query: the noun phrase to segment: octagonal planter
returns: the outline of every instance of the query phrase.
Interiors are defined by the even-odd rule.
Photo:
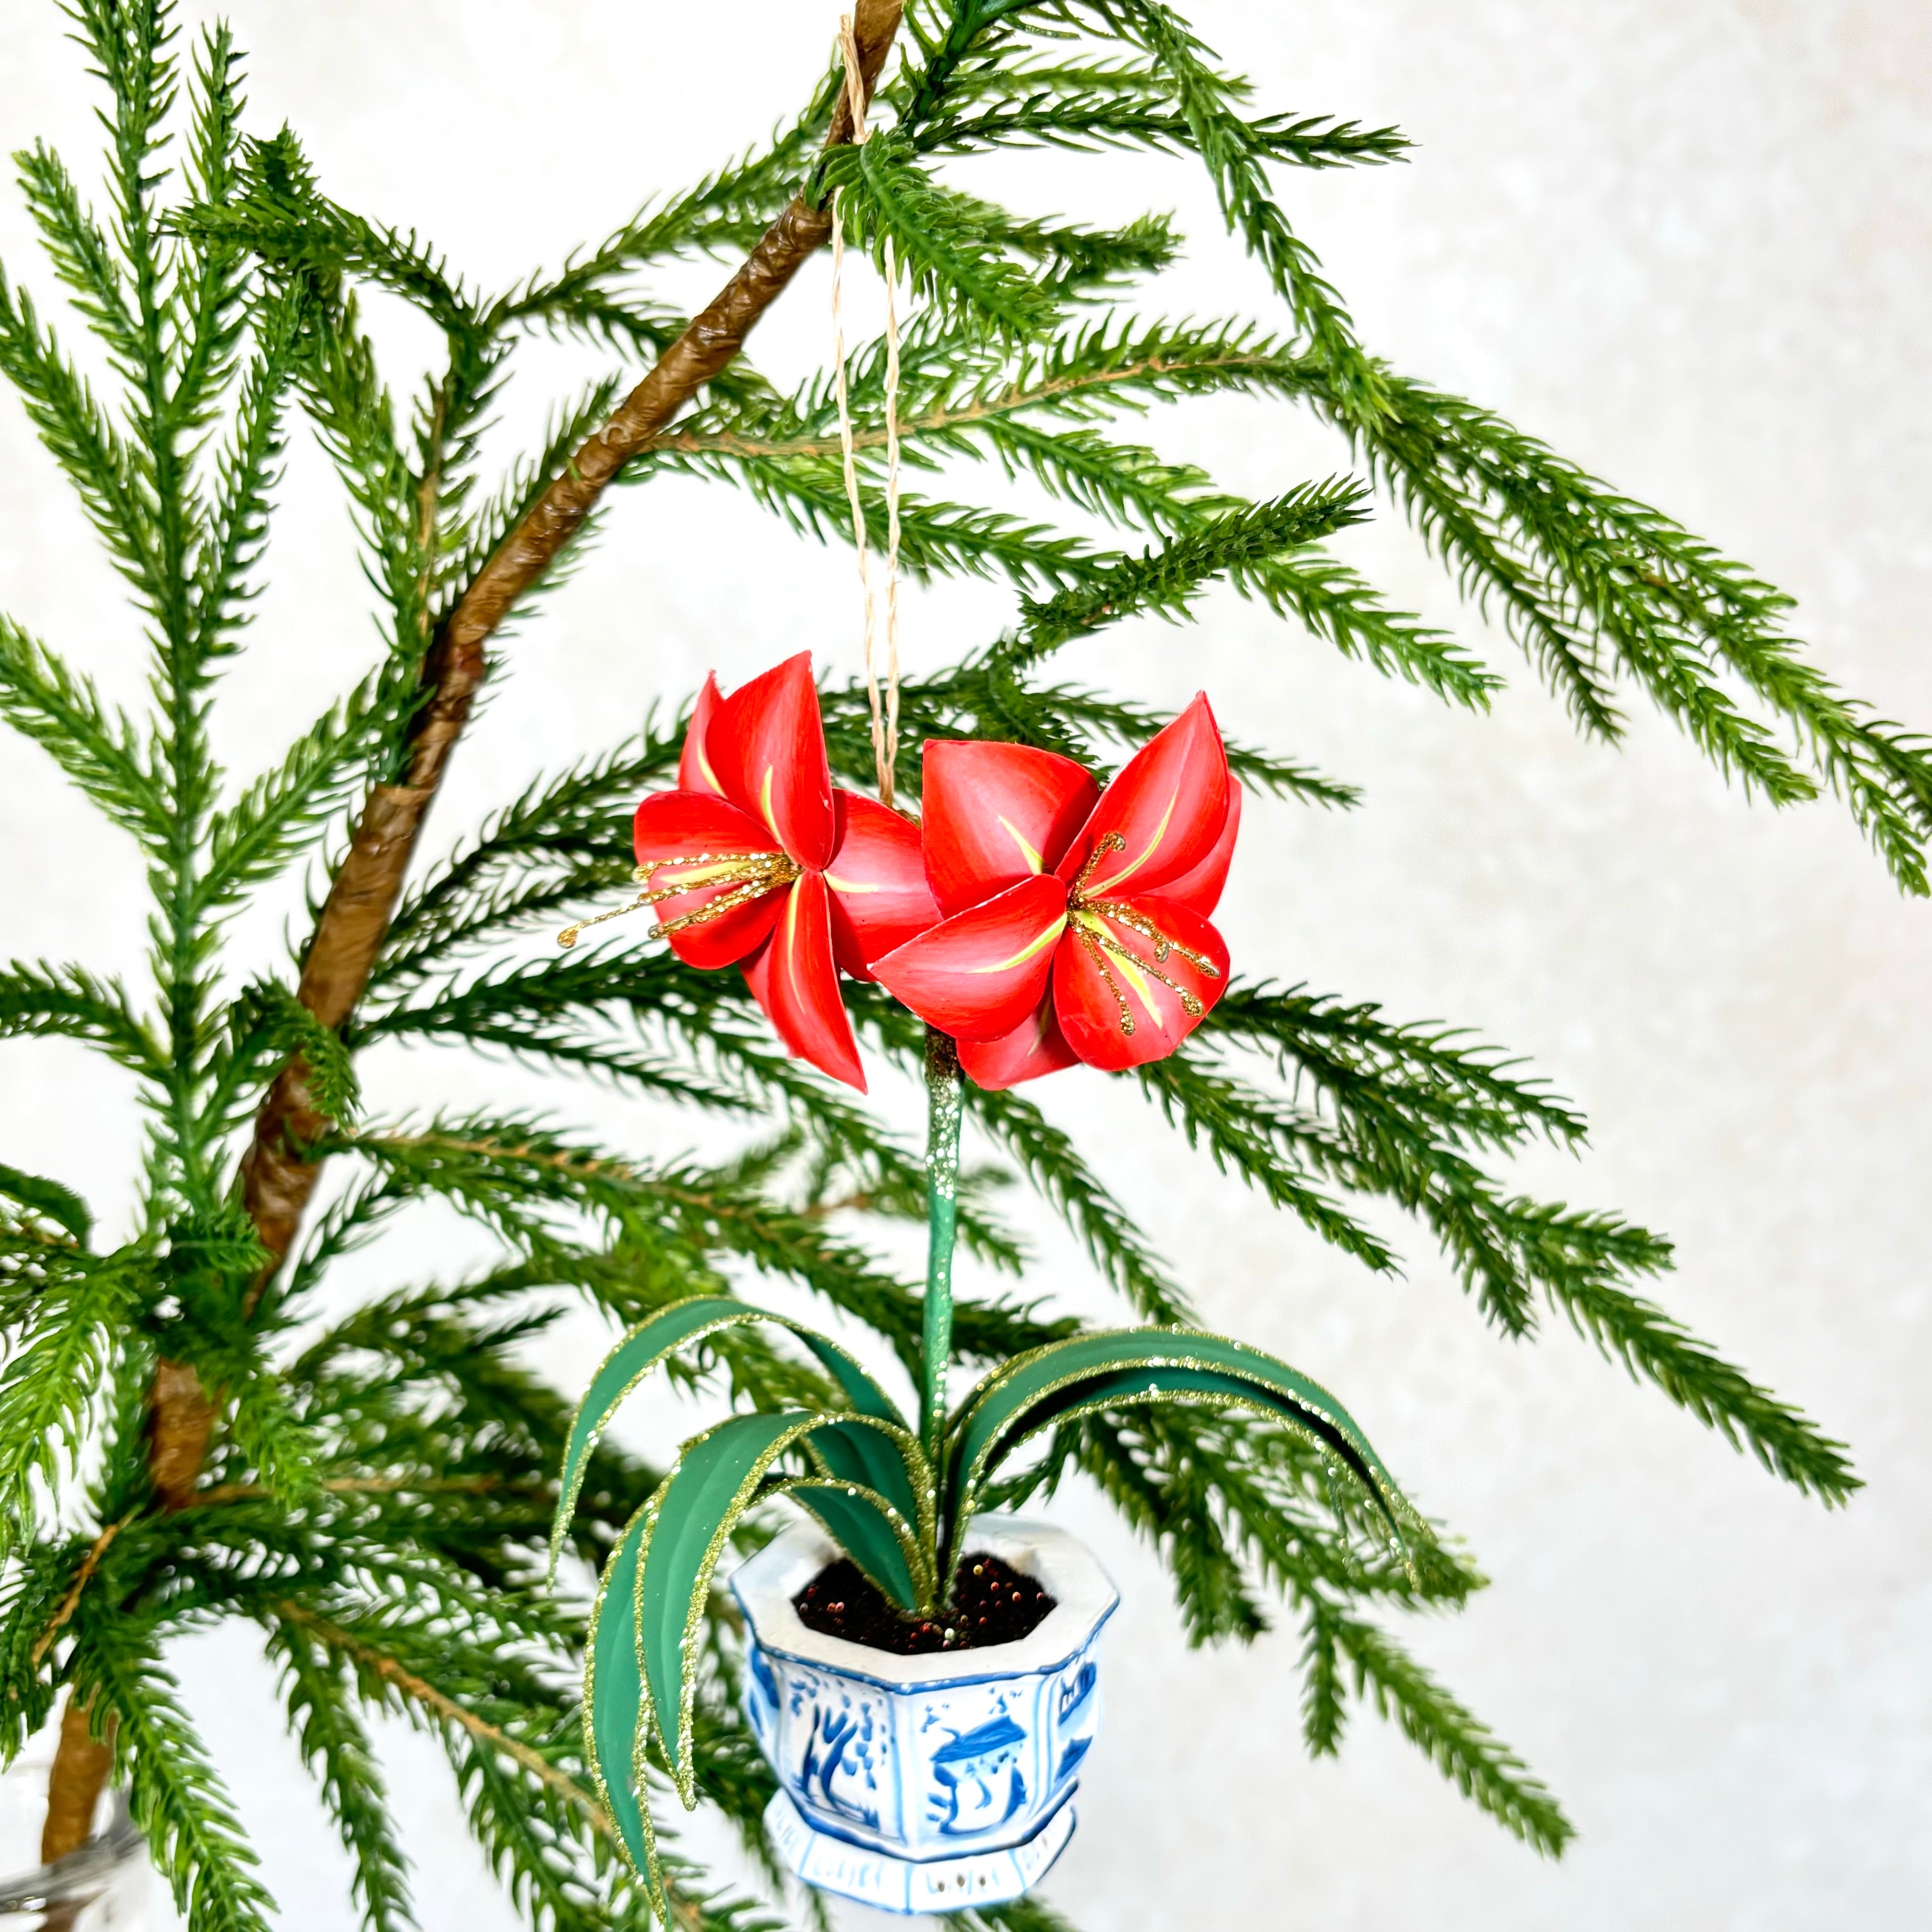
[[[780,1783],[765,1820],[778,1854],[807,1884],[900,1913],[946,1911],[1019,1897],[1045,1873],[1072,1834],[1078,1771],[1095,1738],[1100,1714],[1098,1644],[1118,1594],[1084,1546],[1060,1531],[1015,1517],[979,1517],[962,1546],[968,1554],[990,1553],[1040,1581],[1056,1606],[1024,1640],[984,1648],[908,1658],[811,1630],[800,1620],[791,1600],[839,1551],[815,1523],[796,1524],[738,1569],[730,1586],[752,1630],[745,1703],[751,1725]]]

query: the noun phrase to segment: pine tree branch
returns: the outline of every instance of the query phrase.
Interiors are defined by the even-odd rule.
[[[615,1842],[615,1829],[594,1792],[562,1771],[530,1745],[472,1712],[389,1654],[289,1598],[282,1598],[272,1606],[277,1615],[370,1672],[404,1695],[507,1756],[581,1813],[599,1834]]]
[[[254,1876],[255,1859],[198,1737],[175,1695],[175,1684],[160,1662],[151,1634],[135,1619],[111,1615],[90,1619],[76,1651],[74,1680],[106,1706],[116,1721],[115,1755],[128,1783],[132,1810],[157,1866],[171,1882],[176,1906],[200,1932],[269,1932],[274,1904]]]
[[[830,217],[795,197],[726,289],[692,324],[604,426],[586,442],[495,552],[456,604],[424,669],[428,696],[414,712],[404,782],[374,790],[333,883],[305,955],[298,997],[326,1028],[338,1028],[349,1018],[367,982],[399,895],[409,856],[484,674],[484,646],[531,584],[544,572],[627,460],[706,382],[733,362],[748,332],[830,234]],[[324,1125],[312,1100],[307,1065],[298,1057],[278,1077],[261,1108],[242,1170],[243,1199],[274,1264],[286,1254],[319,1170],[292,1149],[319,1139]],[[856,30],[868,95],[898,26],[899,0],[860,0]],[[842,110],[835,112],[828,146],[850,140],[850,121]]]

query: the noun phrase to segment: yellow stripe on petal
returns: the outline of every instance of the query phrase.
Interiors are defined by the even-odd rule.
[[[1088,885],[1086,895],[1089,898],[1116,891],[1121,884],[1150,860],[1165,838],[1178,802],[1178,790],[1172,794],[1166,809],[1151,838],[1137,856],[1102,884]]]
[[[850,882],[828,872],[824,874],[827,886],[836,892],[845,895],[872,894],[883,891],[886,888],[880,884],[865,884]]]
[[[1061,914],[1033,940],[1008,959],[993,964],[968,969],[975,974],[986,974],[1007,971],[1030,960],[1058,940],[1066,926],[1066,915]]]
[[[1045,869],[1042,855],[1030,844],[1019,831],[1003,814],[998,818],[998,822],[1007,832],[1018,848],[1030,871],[1036,874],[1042,874]]]
[[[772,796],[775,768],[768,765],[764,775],[760,794],[761,809],[768,826],[776,836],[778,835],[773,811]]]
[[[788,895],[784,916],[784,969],[794,997],[803,1004],[803,990],[800,983],[797,970],[798,956],[796,928],[800,892],[796,884]],[[768,772],[766,781],[767,793],[770,782]]]

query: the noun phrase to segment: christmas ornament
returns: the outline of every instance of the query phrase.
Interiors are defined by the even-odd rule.
[[[914,1012],[957,1040],[963,1070],[982,1088],[1001,1089],[1079,1061],[1111,1071],[1142,1065],[1172,1054],[1216,1001],[1227,982],[1227,949],[1209,920],[1224,887],[1238,826],[1240,795],[1204,694],[1142,748],[1104,793],[1076,762],[1027,746],[973,741],[930,741],[925,748],[922,847],[926,875],[943,919],[875,961],[874,976]]]

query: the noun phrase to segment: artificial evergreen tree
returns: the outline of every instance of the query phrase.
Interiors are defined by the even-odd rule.
[[[0,617],[0,711],[136,843],[148,868],[152,986],[137,993],[76,962],[22,961],[0,974],[0,1031],[87,1041],[137,1078],[150,1120],[140,1198],[86,1202],[26,1151],[0,1170],[0,1616],[8,1753],[60,1714],[46,1850],[82,1839],[104,1780],[124,1782],[155,1858],[197,1931],[270,1922],[273,1905],[165,1665],[176,1634],[222,1618],[255,1625],[280,1669],[284,1711],[353,1862],[365,1924],[410,1924],[406,1848],[397,1840],[366,1714],[405,1711],[446,1745],[478,1840],[533,1922],[572,1929],[638,1922],[644,1896],[593,1793],[575,1712],[581,1609],[546,1588],[544,1555],[574,1391],[544,1386],[522,1344],[586,1300],[614,1329],[698,1292],[728,1294],[747,1269],[801,1282],[875,1338],[877,1361],[917,1372],[922,1306],[866,1244],[868,1219],[924,1220],[918,1153],[773,1039],[736,976],[706,972],[640,939],[560,953],[528,942],[602,909],[628,878],[628,820],[640,794],[672,782],[682,718],[614,745],[605,757],[531,783],[436,862],[411,866],[427,814],[509,620],[533,622],[594,513],[645,514],[634,488],[669,473],[747,489],[798,536],[849,541],[836,404],[829,372],[787,394],[742,354],[746,334],[832,232],[892,262],[908,292],[896,428],[919,476],[899,505],[900,554],[923,578],[974,572],[1011,583],[1012,626],[902,694],[901,798],[916,800],[922,738],[1004,740],[1101,766],[1168,721],[1083,679],[1082,640],[1222,580],[1383,675],[1480,710],[1497,674],[1455,640],[1393,608],[1322,541],[1366,514],[1370,484],[1424,533],[1466,592],[1500,616],[1586,732],[1614,739],[1622,686],[1654,703],[1724,774],[1781,804],[1836,794],[1906,891],[1924,892],[1932,767],[1918,740],[1875,718],[1810,668],[1780,626],[1787,600],[1667,519],[1476,407],[1379,362],[1274,197],[1294,170],[1400,158],[1394,130],[1264,112],[1159,0],[860,0],[856,41],[871,136],[856,145],[837,62],[768,146],[500,295],[475,289],[415,237],[346,209],[318,182],[294,134],[244,133],[239,63],[225,29],[189,52],[163,0],[72,0],[70,22],[104,89],[108,212],[88,207],[58,157],[20,157],[20,184],[74,315],[111,364],[112,397],[95,393],[16,278],[0,280],[0,364],[128,585],[152,646],[154,706],[139,722],[106,706],[84,670]],[[1394,1258],[1352,1199],[1392,1202],[1442,1245],[1482,1316],[1522,1336],[1552,1310],[1775,1474],[1830,1504],[1857,1486],[1844,1452],[1641,1292],[1669,1264],[1660,1238],[1610,1215],[1517,1198],[1490,1164],[1535,1136],[1574,1143],[1582,1123],[1541,1086],[1456,1037],[1373,1006],[1237,976],[1182,1051],[1129,1074],[1186,1141],[1322,1238],[1385,1270]],[[1080,1474],[1160,1550],[1196,1640],[1246,1638],[1279,1597],[1304,1631],[1306,1742],[1317,1754],[1365,1700],[1393,1717],[1469,1797],[1539,1850],[1561,1851],[1571,1828],[1534,1777],[1402,1648],[1385,1618],[1420,1605],[1458,1605],[1479,1580],[1461,1555],[1420,1522],[1386,1544],[1331,1460],[1291,1426],[1184,1409],[1089,1414],[1053,1436],[1044,1457],[1004,1485],[1006,1501]],[[216,767],[206,724],[224,662],[242,647],[286,437],[314,434],[341,475],[386,616],[379,670],[338,702],[277,763],[238,785]],[[1000,1169],[1030,1183],[1083,1244],[1132,1318],[1184,1320],[1187,1304],[1164,1262],[1031,1091],[964,1090],[970,1168],[957,1203],[959,1238],[1019,1284],[1013,1298],[959,1300],[956,1342],[984,1364],[1079,1332],[1027,1292],[1024,1254],[987,1204]],[[1166,221],[1063,226],[945,186],[948,157],[1000,148],[1167,150],[1207,166],[1228,226],[1264,270],[1280,304],[1266,320],[1184,324],[1149,318],[1179,239]],[[742,1150],[723,1165],[668,1166],[536,1120],[457,1113],[406,1124],[366,1118],[356,1055],[378,1040],[437,1040],[575,1072],[742,1123]],[[1330,424],[1364,480],[1282,485],[1259,503],[1124,437],[1120,423],[1173,398],[1229,392],[1302,405]],[[401,1282],[316,1334],[304,1326],[328,1271],[425,1202],[482,1222],[501,1244],[488,1272]],[[520,342],[564,331],[609,351],[614,373],[558,407],[547,444],[492,484],[478,442]],[[697,1788],[743,1828],[754,1855],[767,1776],[731,1696],[738,1637],[717,1612],[696,1711]],[[311,926],[284,972],[244,982],[224,964],[226,923],[254,892],[305,866],[316,892]],[[398,409],[358,314],[372,284],[413,304],[446,352],[412,411]],[[816,1372],[746,1328],[720,1335],[694,1378],[756,1406],[811,1391]],[[658,1477],[609,1443],[587,1462],[577,1553],[598,1564]],[[1130,533],[1120,550],[944,492],[1020,472]],[[861,346],[850,369],[857,478],[874,530],[884,528],[886,350]],[[826,743],[843,782],[874,777],[863,684],[822,690]],[[671,1856],[668,1910],[683,1925],[778,1923]],[[1347,788],[1243,742],[1228,758],[1244,785],[1314,804],[1348,802]],[[916,1070],[925,1030],[876,986],[846,993],[870,1047]],[[741,257],[722,295],[693,320],[652,294],[667,265],[699,255]],[[988,1910],[987,1921],[1041,1929],[1061,1922],[1037,1901]]]

